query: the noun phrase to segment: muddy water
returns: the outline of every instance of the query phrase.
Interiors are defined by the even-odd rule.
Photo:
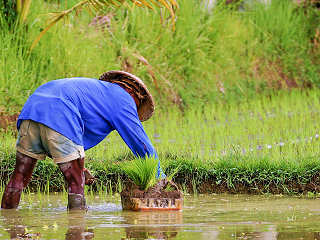
[[[25,196],[18,210],[1,210],[0,223],[0,239],[123,239],[194,239],[198,240],[223,239],[320,239],[320,199],[311,199],[294,197],[270,196],[224,195],[207,195],[195,197],[186,196],[184,210],[179,212],[134,212],[122,211],[119,196],[87,196],[89,208],[88,212],[66,212],[66,196],[57,194],[49,195],[32,194]]]

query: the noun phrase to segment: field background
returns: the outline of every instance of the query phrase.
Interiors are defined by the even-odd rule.
[[[250,2],[241,6],[220,4],[209,10],[202,2],[194,0],[180,0],[174,31],[167,13],[154,12],[132,6],[118,9],[110,9],[104,13],[106,24],[93,24],[94,16],[84,11],[80,16],[71,16],[48,31],[31,53],[29,49],[32,42],[45,25],[46,18],[44,13],[63,10],[75,3],[71,1],[61,2],[33,0],[27,26],[13,28],[7,25],[1,14],[0,50],[0,117],[5,118],[18,113],[28,97],[39,85],[54,79],[79,76],[97,78],[105,71],[120,69],[132,72],[144,80],[156,100],[156,112],[152,119],[144,124],[146,130],[168,172],[176,167],[181,166],[175,179],[185,190],[195,192],[210,191],[295,193],[318,192],[320,185],[319,135],[320,33],[320,11],[313,7],[304,7],[288,0],[274,0],[268,5]],[[94,189],[120,190],[123,174],[118,166],[118,162],[133,159],[128,149],[116,133],[112,134],[98,146],[87,152],[87,165],[99,179]],[[38,164],[31,186],[35,189],[57,191],[62,189],[62,176],[49,159]],[[7,179],[14,166],[14,147],[16,132],[14,127],[0,130],[0,141],[1,179]]]

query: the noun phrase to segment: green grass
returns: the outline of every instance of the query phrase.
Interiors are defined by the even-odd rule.
[[[18,112],[29,95],[41,84],[54,79],[76,76],[98,77],[103,72],[113,69],[125,69],[124,65],[130,66],[131,71],[141,77],[146,83],[155,97],[158,109],[164,110],[173,103],[181,108],[202,107],[210,103],[242,102],[256,97],[261,94],[265,95],[279,89],[285,89],[295,86],[302,88],[309,86],[319,87],[319,48],[312,43],[319,25],[319,15],[316,11],[301,9],[288,0],[274,0],[271,5],[256,5],[248,7],[244,12],[231,10],[219,5],[209,14],[198,1],[181,0],[176,23],[176,32],[172,30],[164,20],[162,25],[158,14],[138,8],[116,10],[111,13],[111,26],[103,31],[88,26],[93,17],[85,13],[78,18],[73,17],[50,30],[31,54],[27,53],[31,43],[45,25],[45,18],[38,14],[64,9],[66,4],[55,4],[34,0],[31,9],[31,14],[28,19],[28,30],[18,29],[13,32],[6,27],[1,16],[0,51],[0,110],[6,112]],[[148,61],[147,65],[140,61],[141,56]]]
[[[88,14],[60,23],[46,34],[31,54],[28,50],[31,43],[45,24],[45,20],[39,13],[58,11],[65,8],[65,3],[57,4],[34,0],[28,20],[28,27],[11,30],[4,24],[4,18],[0,15],[0,114],[19,112],[28,96],[40,85],[54,79],[77,76],[97,77],[106,70],[127,68],[146,82],[156,101],[156,112],[152,119],[143,124],[168,174],[178,169],[174,179],[185,189],[200,193],[208,181],[213,190],[241,191],[242,187],[252,192],[297,192],[318,191],[309,184],[317,181],[319,174],[319,98],[320,48],[316,33],[319,29],[320,17],[319,12],[312,9],[299,8],[288,0],[274,0],[267,6],[259,4],[247,6],[245,11],[235,11],[220,4],[209,13],[196,1],[181,0],[174,33],[165,19],[161,23],[157,14],[137,8],[113,10],[110,26],[102,31],[88,26],[93,17]],[[100,144],[87,152],[87,167],[97,176],[97,183],[90,189],[105,192],[121,191],[125,175],[118,163],[134,159],[118,134],[114,132]],[[38,163],[31,185],[32,190],[49,191],[63,191],[63,176],[50,159]],[[0,175],[2,183],[6,181],[14,166],[16,131],[0,131]]]
[[[320,168],[320,135],[319,123],[320,118],[319,89],[309,91],[297,91],[283,92],[244,103],[224,105],[216,104],[209,105],[200,109],[191,109],[183,113],[172,109],[165,114],[157,114],[144,124],[145,129],[158,152],[159,157],[167,175],[178,170],[173,179],[186,189],[192,192],[204,192],[204,184],[209,183],[211,187],[208,191],[253,192],[266,192],[289,193],[313,192],[317,191]],[[135,160],[127,147],[117,133],[113,132],[109,137],[94,148],[86,152],[86,166],[97,178],[97,183],[91,190],[114,192],[121,191],[123,182],[127,177],[124,170],[120,166],[128,166],[136,161],[143,163],[143,160]],[[51,160],[47,159],[38,163],[31,185],[35,189],[40,189],[44,191],[61,191],[63,186],[63,177]],[[15,140],[14,133],[7,132],[0,135],[1,140],[0,159],[1,179],[7,179],[8,174],[13,170],[14,162],[14,146]],[[143,171],[139,176],[145,175]]]

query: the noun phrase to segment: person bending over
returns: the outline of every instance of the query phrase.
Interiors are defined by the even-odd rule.
[[[79,77],[54,80],[40,86],[27,100],[17,120],[17,127],[19,131],[16,146],[16,163],[14,171],[5,189],[2,199],[1,207],[7,209],[18,207],[22,191],[28,184],[37,161],[43,159],[47,156],[53,159],[58,165],[63,174],[68,185],[68,209],[86,209],[86,203],[84,193],[85,175],[89,173],[84,167],[85,151],[95,146],[105,138],[111,131],[116,130],[134,154],[139,157],[159,157],[145,132],[141,122],[150,118],[154,111],[154,102],[152,96],[142,81],[138,77],[123,71],[110,71],[103,74],[97,79]],[[158,161],[157,178],[165,177]]]

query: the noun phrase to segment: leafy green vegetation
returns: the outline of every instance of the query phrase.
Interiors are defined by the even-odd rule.
[[[317,192],[320,184],[319,174],[320,170],[320,130],[319,123],[320,117],[319,90],[313,90],[309,91],[299,91],[283,92],[244,103],[227,105],[213,104],[200,109],[191,109],[183,113],[172,109],[165,114],[157,114],[144,124],[145,129],[158,152],[162,167],[168,176],[174,173],[173,180],[179,184],[186,192],[210,192],[297,193]],[[146,183],[155,176],[155,161],[147,161],[151,165],[144,166],[144,160],[134,158],[130,151],[118,134],[114,132],[94,148],[86,152],[86,166],[98,180],[91,190],[114,192],[121,191],[123,182],[130,176],[121,166],[128,166],[128,170],[134,172],[132,179]],[[61,191],[64,185],[62,175],[50,159],[38,162],[30,187],[34,190],[51,191]],[[3,185],[14,166],[15,139],[14,132],[3,132],[0,136],[0,172]],[[150,169],[139,172],[144,168]]]
[[[142,190],[146,190],[150,187],[154,186],[156,184],[157,180],[156,176],[158,160],[157,160],[153,158],[138,158],[131,161],[127,162],[121,164],[121,168],[124,172],[134,183],[136,185]]]
[[[77,1],[62,2],[58,4],[37,0],[33,0],[26,23],[27,28],[18,26],[13,29],[5,22],[4,15],[0,15],[0,116],[19,112],[27,98],[39,85],[54,79],[79,76],[98,78],[101,73],[115,68],[132,72],[144,80],[156,100],[156,112],[152,119],[143,124],[147,133],[156,148],[167,175],[178,170],[173,180],[180,184],[183,189],[194,192],[210,191],[253,192],[315,192],[319,186],[319,129],[320,111],[319,106],[320,40],[319,33],[320,13],[311,8],[303,8],[288,0],[274,0],[268,5],[260,4],[246,5],[243,12],[228,8],[223,4],[218,4],[210,11],[197,1],[181,0],[176,14],[175,31],[170,28],[171,20],[150,12],[140,8],[122,9],[113,9],[104,16],[106,22],[102,25],[87,13],[57,24],[46,33],[33,51],[29,51],[31,44],[43,29],[46,21],[40,13],[59,11],[73,6]],[[96,147],[86,152],[86,165],[98,179],[92,190],[113,192],[122,190],[122,180],[126,178],[125,170],[119,167],[136,161],[118,134],[114,132]],[[46,160],[38,163],[30,186],[31,190],[60,191],[64,188],[62,175],[52,161]],[[14,166],[16,131],[0,130],[0,174],[3,185]],[[145,175],[139,173],[133,177],[147,185],[152,171]]]
[[[1,28],[0,39],[0,109],[4,112],[18,112],[29,95],[40,85],[50,80],[67,77],[82,76],[98,78],[101,73],[113,69],[121,69],[133,72],[144,80],[155,97],[158,109],[165,109],[173,103],[182,109],[201,107],[213,102],[224,104],[231,101],[242,102],[262,94],[266,95],[275,90],[319,86],[319,41],[317,33],[320,20],[319,13],[308,9],[300,8],[290,0],[273,0],[270,6],[260,5],[248,6],[245,11],[235,11],[219,5],[209,12],[197,1],[180,0],[177,15],[175,32],[169,27],[172,19],[159,21],[159,15],[139,8],[109,10],[105,24],[94,23],[93,18],[90,14],[83,14],[79,17],[58,24],[48,31],[30,55],[29,50],[32,42],[43,28],[46,19],[40,13],[59,11],[72,6],[75,1],[57,4],[33,0],[27,21],[28,31],[23,28],[13,31],[4,23],[3,16],[0,17]]]

